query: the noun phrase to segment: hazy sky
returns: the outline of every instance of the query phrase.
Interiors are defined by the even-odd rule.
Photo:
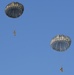
[[[74,75],[74,58],[73,60],[74,54],[74,45],[73,47],[74,41],[74,0],[1,0],[0,3],[0,75]],[[50,43],[51,39],[58,34],[62,34],[66,35],[70,37],[72,41],[72,43],[70,47],[67,51],[61,53],[56,51],[51,48]],[[13,1],[22,3],[24,6],[24,11],[22,15],[18,18],[11,18],[7,16],[6,17],[5,10],[6,5],[12,2],[14,2]],[[59,71],[60,67],[63,67],[64,71],[63,73]],[[16,36],[13,36],[13,31],[16,30]]]

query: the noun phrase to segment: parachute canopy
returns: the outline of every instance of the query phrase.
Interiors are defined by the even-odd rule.
[[[6,15],[12,18],[16,18],[22,15],[22,14],[24,10],[24,6],[20,3],[16,2],[11,2],[13,3],[8,4],[5,9],[5,11]]]
[[[68,49],[71,44],[71,40],[68,36],[62,35],[58,35],[56,36],[51,40],[50,44],[54,50],[59,51],[64,51]]]

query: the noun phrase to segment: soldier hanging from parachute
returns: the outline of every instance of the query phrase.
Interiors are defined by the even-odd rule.
[[[71,40],[68,36],[62,35],[58,35],[56,36],[51,40],[50,44],[53,49],[59,52],[63,52],[67,50],[70,46],[71,44]],[[60,71],[63,72],[63,67],[62,68],[61,66]]]
[[[20,17],[23,13],[24,9],[24,7],[21,3],[17,2],[12,2],[10,3],[6,6],[5,11],[6,15],[11,18],[16,18]],[[16,32],[15,29],[13,33],[14,35],[15,36],[16,36]]]

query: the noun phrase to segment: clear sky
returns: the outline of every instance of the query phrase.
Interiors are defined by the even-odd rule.
[[[74,54],[74,48],[73,43],[74,45],[74,0],[1,0],[0,3],[0,75],[74,75],[74,58],[73,60]],[[66,35],[70,37],[72,41],[70,48],[66,51],[61,53],[56,51],[51,48],[50,43],[51,39],[58,34],[62,34]],[[14,19],[7,16],[6,17],[5,10],[6,5],[12,2],[14,2],[13,1],[22,3],[24,6],[24,10],[23,15],[18,18]],[[59,71],[60,67],[63,67],[64,71],[63,73]],[[13,36],[13,31],[16,30],[16,36]]]

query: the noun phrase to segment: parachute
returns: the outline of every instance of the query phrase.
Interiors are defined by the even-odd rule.
[[[60,52],[67,50],[70,46],[71,44],[71,40],[68,36],[62,35],[58,35],[56,36],[51,40],[50,44],[53,49]]]
[[[63,35],[59,35],[55,36],[51,41],[50,44],[52,48],[53,49],[59,52],[62,52],[66,50],[70,47],[71,43],[71,41],[70,37]],[[63,68],[61,66],[60,71],[63,72]]]
[[[16,18],[20,17],[23,13],[24,9],[24,7],[21,3],[17,2],[12,2],[10,3],[6,6],[5,11],[6,15],[11,18]],[[16,31],[14,29],[13,34],[15,37],[16,35]]]
[[[16,2],[11,2],[13,3],[8,4],[5,9],[5,11],[6,15],[12,18],[16,18],[22,15],[22,14],[24,10],[24,6],[20,3]]]

